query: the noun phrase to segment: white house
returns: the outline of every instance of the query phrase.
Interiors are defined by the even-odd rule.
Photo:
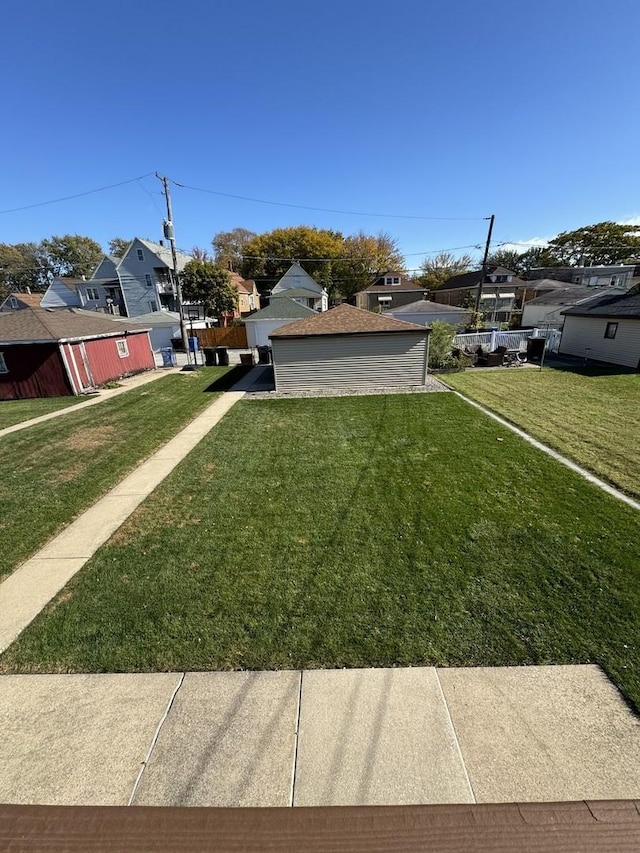
[[[613,293],[609,291],[595,299],[570,308],[564,312],[565,321],[558,352],[588,359],[640,369],[640,294]]]
[[[269,346],[269,335],[277,329],[297,319],[303,319],[310,316],[315,316],[317,312],[301,304],[297,301],[284,295],[271,298],[270,304],[263,309],[252,314],[245,319],[248,347]]]
[[[344,303],[327,311],[283,326],[270,334],[273,357],[276,391],[354,389],[424,385],[427,376],[429,328],[396,320],[384,314],[377,314]]]
[[[568,285],[564,287],[559,287],[541,295],[525,303],[522,314],[521,323],[522,328],[533,328],[547,326],[561,328],[564,322],[563,312],[570,307],[587,302],[597,297],[602,293],[602,289],[588,286]]]
[[[285,295],[305,306],[320,311],[326,311],[328,307],[328,292],[310,276],[301,266],[298,262],[294,262],[287,271],[272,289],[272,296]]]

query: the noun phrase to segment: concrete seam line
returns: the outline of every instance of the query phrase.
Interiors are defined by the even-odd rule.
[[[295,788],[299,741],[300,720],[301,710],[302,686],[304,671],[300,670],[299,683],[297,704],[294,737],[294,748],[290,797],[290,807],[294,807]]]
[[[453,389],[454,393],[467,403],[481,411],[485,414],[510,430],[538,449],[545,453],[605,492],[635,509],[640,511],[640,504],[619,490],[605,482],[551,448],[531,436],[526,432],[490,410],[459,392]]]
[[[442,686],[439,676],[438,669],[434,667],[434,670],[440,694],[444,705],[454,738],[456,751],[460,759],[466,781],[474,803],[477,803],[477,799],[466,765],[457,733],[449,707]]]
[[[180,679],[171,696],[164,713],[157,727],[146,756],[142,763],[140,770],[136,779],[130,796],[127,805],[132,806],[136,794],[144,773],[149,762],[153,751],[159,738],[160,733],[174,703],[176,697],[185,679],[186,673],[182,671]]]

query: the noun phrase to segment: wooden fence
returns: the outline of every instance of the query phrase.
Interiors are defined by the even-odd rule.
[[[232,326],[228,327],[201,329],[193,330],[196,332],[200,347],[226,346],[232,348],[248,348],[246,327],[242,326]]]

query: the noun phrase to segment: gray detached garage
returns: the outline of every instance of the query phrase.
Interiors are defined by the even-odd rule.
[[[412,386],[425,385],[427,373],[429,328],[397,320],[390,317],[343,304],[326,312],[288,324],[271,333],[276,391],[330,390]]]

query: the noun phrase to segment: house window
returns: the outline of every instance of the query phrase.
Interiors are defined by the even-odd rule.
[[[129,355],[128,344],[125,339],[119,339],[116,341],[117,351],[120,358],[124,358]]]
[[[606,326],[605,335],[604,333],[604,338],[609,339],[614,339],[616,336],[618,326],[618,322],[608,322]]]
[[[9,371],[5,360],[4,353],[0,351],[0,373],[8,373]]]
[[[400,277],[394,277],[390,276],[385,278],[385,284],[388,285],[399,285],[400,283]]]
[[[381,306],[382,307],[389,305],[392,301],[392,297],[383,295],[382,296],[378,296],[378,302]]]
[[[152,279],[151,274],[147,273],[145,275],[145,282],[147,287],[152,287]]]
[[[18,301],[14,296],[10,297],[10,306],[13,310],[18,308]]]
[[[138,248],[137,251],[137,257],[139,261],[144,261],[144,254],[142,249]]]
[[[99,301],[99,291],[95,288],[88,287],[86,291],[87,299],[91,301]]]

